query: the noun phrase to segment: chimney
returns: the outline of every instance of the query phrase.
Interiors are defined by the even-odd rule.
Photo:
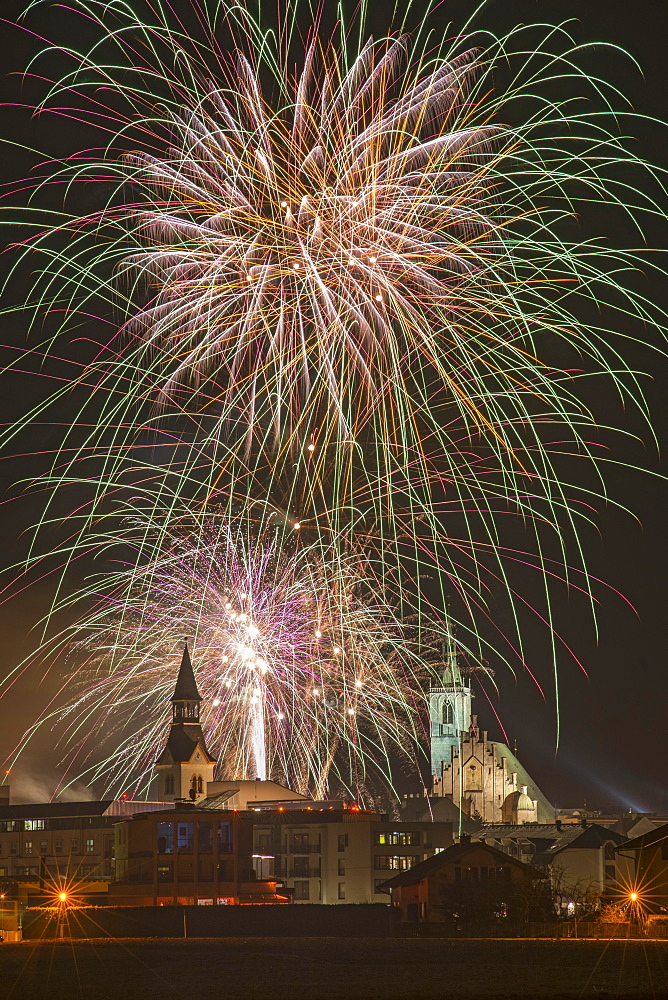
[[[584,828],[586,828],[588,824],[585,816],[582,816],[581,819],[581,826]]]
[[[0,785],[0,807],[4,806],[8,806],[10,803],[10,788],[9,784],[5,783],[5,784]]]
[[[562,825],[562,820],[560,819],[555,819],[555,824],[557,831],[561,831]]]
[[[460,845],[466,845],[471,843],[471,838],[470,834],[461,834],[460,839]]]

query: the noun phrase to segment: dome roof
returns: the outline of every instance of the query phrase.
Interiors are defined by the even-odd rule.
[[[523,810],[527,810],[532,811],[534,808],[534,802],[528,795],[526,792],[519,793],[515,807],[518,811]]]

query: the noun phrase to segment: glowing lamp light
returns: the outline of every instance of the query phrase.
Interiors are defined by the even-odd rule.
[[[638,901],[637,900],[638,896],[637,892],[633,891],[634,892],[630,892],[629,897],[632,902]]]
[[[65,892],[61,892],[58,897],[61,902],[65,902],[67,899],[67,893]]]

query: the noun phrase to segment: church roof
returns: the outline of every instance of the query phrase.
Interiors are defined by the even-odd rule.
[[[560,828],[555,824],[508,824],[479,828],[472,835],[476,840],[519,841],[533,843],[537,854],[548,860],[562,851],[570,848],[583,849],[598,849],[605,841],[611,841],[617,845],[623,842],[623,837],[612,830],[598,825],[590,825],[584,828],[579,824],[563,824]]]
[[[189,763],[199,744],[208,763],[216,763],[216,759],[207,752],[204,736],[199,723],[186,723],[172,723],[166,745],[156,762],[158,764]]]
[[[176,685],[171,701],[203,701],[198,691],[190,656],[187,643],[185,644]]]

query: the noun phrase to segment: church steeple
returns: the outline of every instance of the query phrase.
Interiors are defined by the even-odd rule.
[[[459,747],[461,734],[469,731],[471,724],[472,693],[470,683],[465,680],[459,667],[456,644],[451,634],[442,649],[443,667],[441,675],[441,684],[431,687],[429,695],[429,703],[431,730],[431,766],[432,776],[440,778],[442,761],[450,764],[453,750]]]
[[[202,698],[198,690],[187,642],[186,641],[172,700],[172,721],[166,745],[156,762],[156,769],[161,785],[159,794],[162,800],[185,799],[196,801],[205,797],[207,782],[212,781],[216,762],[207,749],[200,722],[200,709]]]
[[[199,715],[202,699],[198,690],[190,657],[188,645],[186,640],[174,693],[171,699],[172,705],[172,717],[173,723],[182,722],[190,722],[199,723]]]

